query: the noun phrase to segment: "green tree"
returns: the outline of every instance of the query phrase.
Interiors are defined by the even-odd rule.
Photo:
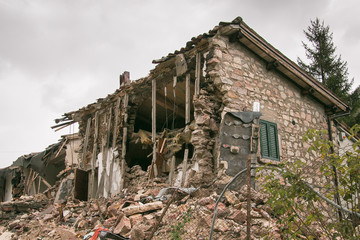
[[[261,170],[267,172],[264,184],[264,190],[268,193],[269,197],[268,203],[273,208],[273,213],[278,219],[279,226],[282,226],[282,233],[286,239],[360,239],[360,140],[355,138],[360,131],[360,125],[354,125],[351,131],[352,135],[348,139],[354,142],[341,156],[329,150],[335,146],[327,138],[327,132],[323,130],[309,130],[304,137],[304,141],[310,144],[308,152],[316,157],[319,164],[319,178],[321,175],[321,185],[311,177],[307,171],[307,167],[314,163],[314,159],[300,159],[293,162],[286,162],[278,167],[265,166]],[[333,166],[335,166],[338,172],[339,186],[335,187],[332,180],[333,176]],[[335,192],[339,193],[341,199],[340,204],[335,203],[334,194]],[[339,210],[344,216],[342,220],[336,217]]]
[[[306,58],[310,61],[307,63],[299,58],[297,59],[298,65],[312,76],[323,84],[333,92],[337,96],[349,104],[353,108],[350,116],[343,119],[347,124],[351,126],[358,122],[356,120],[360,118],[359,110],[360,108],[360,85],[351,93],[351,88],[353,84],[353,79],[349,81],[347,62],[342,60],[341,55],[336,55],[336,48],[333,42],[333,35],[330,31],[330,28],[317,18],[316,18],[304,32],[309,44],[302,42],[303,46],[305,49]]]

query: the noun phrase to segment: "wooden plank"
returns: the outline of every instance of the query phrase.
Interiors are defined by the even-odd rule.
[[[51,127],[52,129],[57,128],[64,126],[65,126],[65,127],[74,123],[76,122],[74,121],[68,121],[70,122],[66,122],[52,126]]]
[[[87,124],[86,129],[84,142],[82,156],[80,165],[83,169],[85,166],[85,158],[88,144],[89,138],[90,133],[91,121],[92,120],[90,116],[87,121]]]
[[[63,126],[55,130],[55,132],[56,132],[71,125],[75,123],[75,121],[74,121],[70,122],[70,123]]]
[[[186,97],[185,102],[185,123],[187,126],[190,122],[190,74],[187,74],[186,77],[186,94],[185,99]]]
[[[104,162],[105,155],[106,141],[106,132],[102,134],[101,148],[102,158],[102,165],[103,169],[99,169],[100,175],[100,182],[98,186],[97,195],[96,197],[100,197],[104,195],[104,191],[105,173],[105,166],[106,166]],[[106,118],[105,121],[106,123]]]
[[[121,173],[120,186],[120,191],[123,189],[124,185],[125,166],[125,160],[126,154],[127,148],[126,150],[127,136],[127,123],[128,115],[127,111],[128,105],[128,95],[126,92],[123,98],[123,107],[124,111],[123,124],[123,136],[122,141],[121,158],[120,169]]]
[[[34,171],[30,168],[27,176],[25,180],[25,187],[24,185],[25,189],[25,193],[27,194],[29,193],[29,189],[28,187],[31,177],[31,176],[33,172]]]
[[[161,201],[157,201],[155,202],[147,203],[142,205],[132,206],[126,207],[120,210],[127,216],[129,216],[137,214],[156,210],[161,209],[163,208],[163,204]]]
[[[167,139],[165,138],[160,138],[158,141],[157,145],[156,160],[155,162],[156,164],[157,169],[156,169],[158,173],[163,171],[164,154],[163,153]]]
[[[161,147],[159,151],[159,153],[163,153],[164,149],[166,144],[167,138],[164,138],[161,144],[159,144]]]
[[[34,194],[36,194],[36,190],[34,185],[33,184],[33,183],[37,177],[38,177],[39,173],[35,173],[34,171],[34,173],[31,180],[29,184],[29,193],[27,194],[31,194],[30,193],[31,188],[33,188],[34,192]]]
[[[127,135],[127,129],[128,131],[127,127],[124,127],[123,130],[123,134],[122,149],[122,153],[121,158],[124,159],[125,159],[126,155],[126,152],[127,148],[126,150]]]
[[[104,197],[104,193],[107,193],[109,188],[110,183],[109,182],[109,178],[107,178],[106,174],[107,162],[109,149],[110,133],[111,127],[112,111],[112,107],[110,107],[108,117],[106,123],[106,132],[103,137],[103,143],[102,160],[102,164],[103,168],[102,175],[104,180],[103,184],[105,185],[101,186],[103,193],[102,197],[103,195]]]
[[[37,194],[40,193],[41,179],[40,175],[38,178],[38,186],[36,194],[37,192]]]
[[[115,108],[115,120],[113,130],[112,149],[113,148],[115,148],[118,134],[117,135],[119,121],[120,113],[120,108],[121,100],[120,96],[117,100],[117,102]]]
[[[107,124],[107,134],[106,147],[108,148],[110,145],[110,140],[111,130],[112,114],[112,106],[110,106],[109,112],[109,116]]]
[[[181,183],[181,186],[184,186],[185,183],[187,170],[188,164],[187,165],[188,159],[189,150],[187,147],[184,152],[183,167],[183,171]]]
[[[176,159],[174,155],[173,155],[171,159],[170,165],[169,180],[169,185],[172,186],[173,184],[173,179],[175,168],[175,163]]]
[[[152,134],[153,150],[152,169],[154,177],[157,177],[158,173],[157,171],[156,160],[156,152],[157,148],[156,139],[156,79],[152,79]],[[150,171],[151,173],[151,170]]]
[[[45,178],[40,177],[42,182],[49,188],[53,187],[44,179]]]
[[[185,132],[189,131],[190,117],[190,75],[189,72],[186,76],[186,80],[185,84],[186,88],[185,107],[185,122],[186,126],[185,128]],[[184,185],[186,178],[187,165],[189,150],[187,144],[184,152],[183,167],[183,173],[181,182],[181,186],[185,186]]]
[[[59,154],[63,148],[67,141],[67,138],[66,138],[61,146],[56,154],[54,158],[56,158]]]
[[[199,95],[200,91],[200,86],[201,70],[201,53],[198,52],[196,55],[196,59],[195,80],[195,91],[194,95],[197,97]]]
[[[97,156],[98,140],[99,122],[99,112],[97,111],[95,112],[94,121],[94,133],[93,140],[94,138],[93,147],[92,157],[91,166],[91,174],[90,187],[89,196],[90,198],[94,198],[96,196],[97,186],[98,183],[94,181],[96,180],[95,173],[95,168]]]
[[[175,166],[176,158],[174,154],[171,159],[170,166],[169,179],[169,183],[171,187],[173,185],[173,181],[175,169]],[[175,75],[173,78],[173,94],[174,102],[176,102],[176,94],[177,78]],[[173,116],[173,122],[174,120],[175,113],[176,107],[174,103]],[[172,127],[174,127],[173,125]]]
[[[177,82],[177,78],[175,75],[173,78],[173,102],[176,103],[176,90]],[[175,120],[176,116],[176,111],[177,107],[176,104],[173,104],[173,116],[171,129],[174,129],[175,126],[174,125]]]

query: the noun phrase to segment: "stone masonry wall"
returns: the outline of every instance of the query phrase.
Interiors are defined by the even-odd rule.
[[[324,106],[310,96],[305,96],[301,94],[301,89],[274,70],[270,71],[266,69],[266,62],[239,43],[230,43],[226,37],[217,35],[213,38],[212,45],[212,59],[207,61],[217,63],[217,70],[219,74],[213,79],[216,86],[223,95],[223,108],[222,117],[226,112],[235,111],[252,111],[252,106],[255,101],[260,102],[262,117],[260,118],[277,124],[279,141],[280,161],[293,161],[296,159],[305,159],[309,160],[314,158],[307,151],[308,145],[301,140],[308,129],[323,129],[327,130],[327,121]],[[309,176],[314,176],[318,175],[318,167],[308,166]],[[313,164],[319,164],[319,161],[313,161]],[[260,159],[264,162],[269,162],[268,160]]]

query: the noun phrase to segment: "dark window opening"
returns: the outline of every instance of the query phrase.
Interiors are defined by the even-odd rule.
[[[126,160],[127,164],[130,168],[136,165],[140,165],[142,169],[142,170],[147,171],[148,166],[150,165],[152,160],[152,156],[151,154],[153,150],[152,149],[152,145],[150,144],[143,144],[139,138],[133,138],[135,139],[131,139],[128,143],[126,156]]]
[[[186,148],[186,144],[183,144],[182,147],[182,149],[175,153],[175,159],[176,157],[175,166],[177,166],[183,162],[185,149]],[[188,158],[189,159],[193,158],[194,148],[192,144],[188,144],[189,153]]]
[[[75,169],[75,173],[74,190],[74,197],[79,200],[83,201],[87,201],[88,199],[88,172],[84,171],[80,169]]]

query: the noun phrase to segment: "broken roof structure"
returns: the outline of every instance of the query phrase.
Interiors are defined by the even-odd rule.
[[[89,198],[102,196],[107,197],[117,195],[127,186],[131,186],[131,167],[140,166],[148,175],[149,179],[165,176],[170,186],[198,186],[211,183],[215,177],[222,173],[232,176],[244,168],[249,154],[253,154],[253,164],[275,163],[296,158],[309,158],[301,139],[302,135],[310,128],[334,130],[329,135],[330,139],[336,138],[333,118],[347,112],[349,107],[320,83],[306,73],[296,64],[268,43],[239,17],[231,22],[223,22],[208,32],[193,38],[181,49],[153,62],[156,66],[147,77],[131,82],[129,73],[125,72],[120,77],[120,88],[113,93],[76,111],[65,113],[55,127],[63,127],[78,122],[81,141],[79,167],[85,173],[81,177],[88,179],[87,193]],[[250,112],[253,107],[262,113],[246,122],[237,115]]]
[[[3,202],[18,198],[25,195],[29,196],[41,193],[51,194],[49,192],[59,179],[58,174],[66,168],[76,165],[77,154],[76,151],[79,140],[77,134],[71,134],[69,135],[64,135],[60,141],[50,145],[43,151],[20,156],[12,165],[6,168],[0,169],[0,186],[2,186],[2,191],[0,191],[0,201]]]

